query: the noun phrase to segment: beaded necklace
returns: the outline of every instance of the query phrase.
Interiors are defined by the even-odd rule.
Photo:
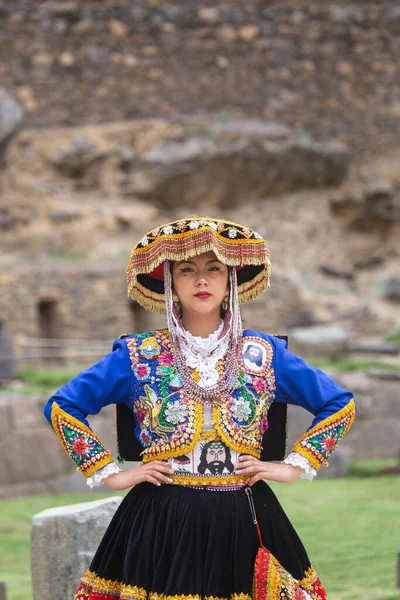
[[[229,341],[223,367],[215,385],[205,388],[201,387],[193,378],[192,373],[187,365],[182,351],[179,331],[184,331],[173,303],[171,265],[169,261],[164,262],[164,277],[166,304],[167,320],[171,338],[171,344],[176,366],[186,393],[196,401],[201,402],[212,400],[214,404],[222,403],[235,387],[238,379],[239,368],[242,362],[242,325],[239,304],[237,281],[235,268],[229,268],[230,291],[228,308],[225,318],[225,323],[219,339],[229,334]]]

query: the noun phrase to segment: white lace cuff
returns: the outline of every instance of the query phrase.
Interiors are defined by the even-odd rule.
[[[307,458],[296,452],[292,452],[285,458],[283,462],[287,464],[294,466],[298,466],[302,468],[304,472],[300,477],[300,479],[312,480],[317,474],[317,472],[310,463]]]
[[[103,479],[107,478],[109,475],[117,473],[121,471],[121,470],[115,462],[112,462],[94,472],[91,476],[87,478],[87,485],[91,488],[98,487],[102,483]]]

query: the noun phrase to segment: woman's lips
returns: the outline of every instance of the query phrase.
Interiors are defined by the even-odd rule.
[[[195,296],[201,299],[206,299],[211,296],[211,294],[207,292],[200,292],[196,294],[195,295]]]

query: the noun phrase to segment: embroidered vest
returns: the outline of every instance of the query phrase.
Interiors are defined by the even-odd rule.
[[[135,436],[142,446],[141,456],[145,463],[155,459],[164,460],[191,451],[199,440],[203,421],[203,405],[187,396],[183,388],[182,382],[175,368],[168,329],[142,334],[137,334],[126,338],[134,378],[131,393],[131,401],[136,421]],[[268,426],[267,413],[274,398],[275,386],[275,379],[272,367],[273,349],[269,342],[258,336],[244,335],[243,340],[243,368],[239,375],[237,386],[231,394],[213,406],[213,419],[216,431],[225,444],[237,451],[259,457],[261,453],[263,436]],[[223,371],[223,361],[230,357],[220,360],[219,367]]]

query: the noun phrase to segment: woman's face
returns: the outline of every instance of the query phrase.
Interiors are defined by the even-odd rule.
[[[200,255],[192,257],[184,261],[174,262],[172,271],[173,285],[174,292],[178,297],[182,310],[183,317],[186,312],[195,313],[204,315],[215,312],[219,313],[221,304],[224,298],[228,297],[228,267],[217,259],[216,255],[211,251]]]

